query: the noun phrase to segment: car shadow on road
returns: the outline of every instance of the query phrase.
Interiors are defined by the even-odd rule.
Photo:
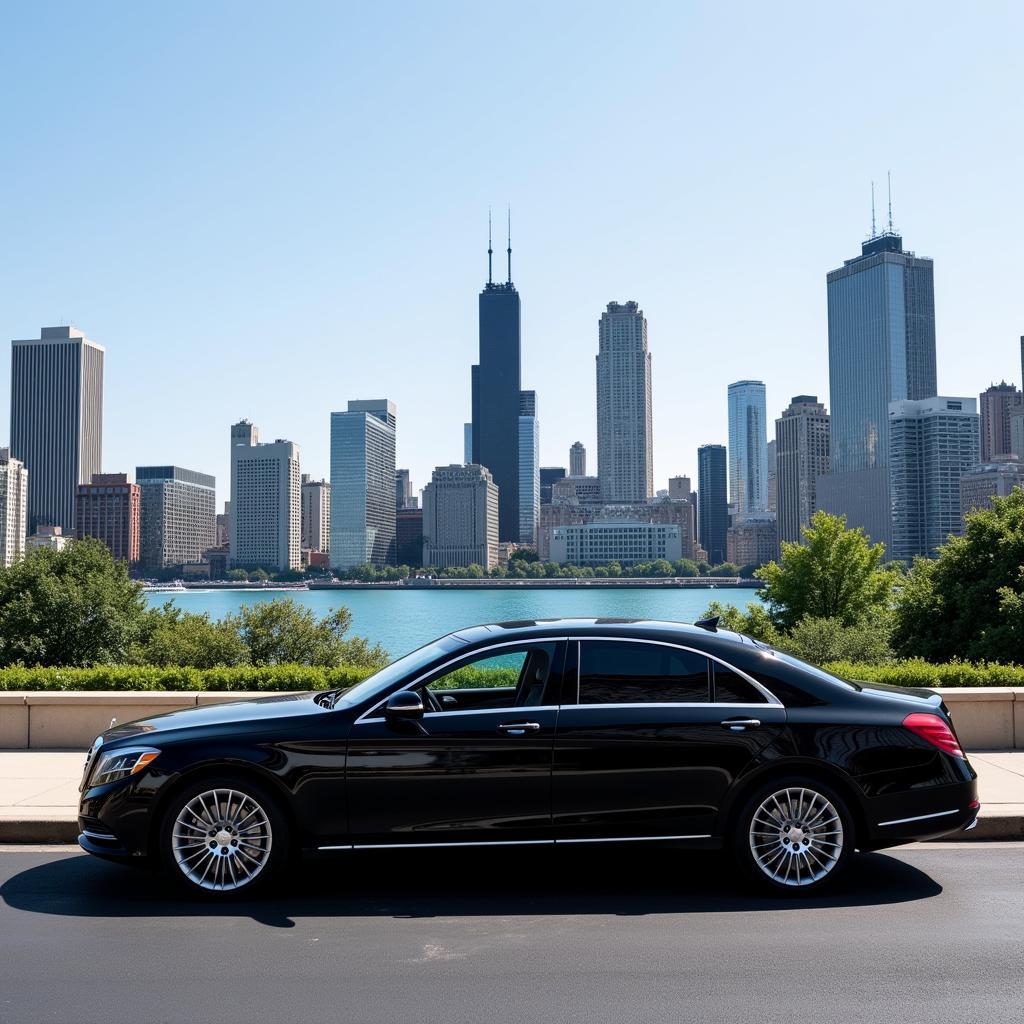
[[[567,850],[518,848],[514,850],[398,851],[359,852],[304,861],[281,886],[263,897],[216,904],[184,896],[164,878],[144,868],[120,866],[77,854],[46,860],[11,877],[0,888],[0,895],[10,908],[43,914],[108,918],[217,916],[247,917],[272,927],[292,927],[296,919],[330,916],[412,918],[478,916],[611,915],[626,916],[790,911],[799,913],[819,908],[881,906],[925,899],[941,894],[942,887],[924,872],[902,860],[881,853],[856,855],[842,884],[822,896],[771,897],[751,893],[724,854],[657,850]]]

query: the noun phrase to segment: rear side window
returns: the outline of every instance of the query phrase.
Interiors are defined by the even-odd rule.
[[[733,670],[721,664],[714,663],[713,669],[714,675],[714,694],[716,703],[747,704],[762,704],[767,703],[766,698],[749,682]]]
[[[580,663],[580,691],[579,700],[581,704],[653,703],[705,703],[709,701],[708,659],[698,654],[656,644],[607,641],[585,641],[581,644]]]

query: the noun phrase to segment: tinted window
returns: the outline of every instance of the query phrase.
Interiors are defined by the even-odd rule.
[[[716,663],[714,667],[715,699],[717,703],[750,704],[762,704],[767,702],[764,696],[744,678],[730,668]]]
[[[701,655],[655,644],[594,641],[586,641],[581,644],[580,683],[580,704],[634,703],[691,703],[708,701],[708,660]]]

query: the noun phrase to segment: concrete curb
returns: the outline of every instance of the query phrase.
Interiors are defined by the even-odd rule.
[[[76,818],[48,818],[20,819],[8,818],[0,819],[0,843],[33,845],[44,844],[76,844],[79,831]],[[1024,840],[1024,816],[991,814],[981,816],[976,827],[970,831],[942,837],[940,842],[962,841],[966,842],[994,840]]]

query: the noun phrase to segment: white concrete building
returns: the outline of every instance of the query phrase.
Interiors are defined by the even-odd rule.
[[[301,569],[301,482],[299,446],[291,441],[279,439],[269,443],[259,443],[257,428],[246,419],[232,426],[231,469],[230,565],[240,568],[260,567],[274,572]]]
[[[423,489],[423,532],[424,540],[423,565],[441,568],[477,564],[490,571],[498,561],[498,490],[488,469],[475,464],[438,467],[433,472],[431,482]]]
[[[993,497],[1005,497],[1012,493],[1015,487],[1024,487],[1024,465],[1015,454],[992,457],[990,462],[976,465],[965,471],[960,478],[961,513],[964,517],[973,510],[991,508]]]
[[[671,523],[637,522],[626,519],[609,519],[580,524],[551,527],[550,535],[550,559],[563,564],[584,565],[598,565],[614,560],[624,565],[642,561],[665,559],[671,562],[683,558],[683,526]]]
[[[808,526],[817,506],[817,479],[829,473],[830,465],[830,419],[824,405],[813,395],[798,395],[775,421],[777,484],[778,541],[800,542],[803,528]]]
[[[9,448],[0,448],[0,567],[8,567],[25,555],[27,538],[27,507],[28,473],[21,461],[11,457]]]
[[[534,391],[522,391],[520,397],[521,402],[518,433],[519,457],[519,543],[536,547],[540,510],[539,421],[536,414],[536,399]]]

